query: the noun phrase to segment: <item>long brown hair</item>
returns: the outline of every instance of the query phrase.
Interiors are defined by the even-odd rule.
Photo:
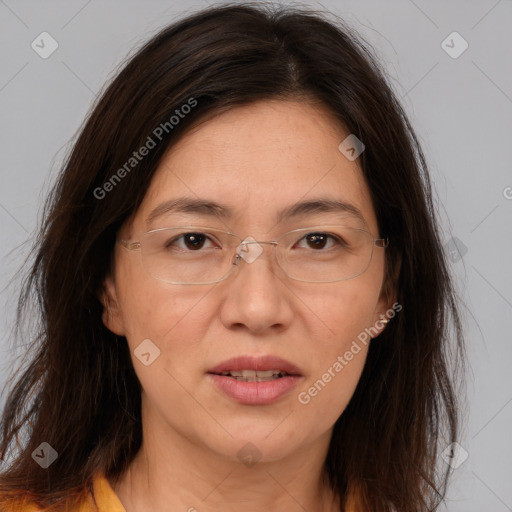
[[[134,54],[98,99],[71,151],[45,207],[43,223],[35,244],[33,262],[20,296],[17,322],[21,325],[33,304],[39,313],[36,336],[31,339],[30,362],[13,384],[2,415],[0,453],[12,459],[0,478],[5,505],[9,496],[26,496],[54,511],[79,500],[90,488],[94,474],[103,473],[107,478],[122,474],[141,446],[140,385],[133,368],[126,339],[110,332],[102,323],[101,283],[109,270],[117,229],[139,206],[163,155],[192,124],[238,106],[265,99],[302,99],[319,102],[366,145],[359,161],[372,198],[381,235],[391,241],[386,253],[386,275],[403,309],[370,347],[365,367],[352,400],[335,425],[326,463],[331,485],[341,497],[342,511],[349,491],[356,494],[362,510],[377,512],[433,510],[443,499],[448,479],[448,466],[439,464],[439,449],[458,439],[459,415],[451,362],[463,360],[463,340],[455,296],[441,243],[426,162],[415,133],[368,44],[339,19],[331,19],[326,14],[283,7],[270,7],[260,2],[256,5],[225,5],[206,9],[166,27]],[[43,441],[49,443],[60,456],[44,470],[30,456]],[[123,173],[119,169],[152,137],[155,147]],[[197,103],[177,123],[169,120],[183,105]]]

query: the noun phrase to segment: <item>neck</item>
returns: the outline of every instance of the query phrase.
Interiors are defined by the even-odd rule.
[[[120,477],[110,482],[127,512],[167,512],[171,510],[181,510],[189,512],[238,511],[243,508],[244,512],[276,512],[284,510],[291,512],[330,512],[339,510],[339,502],[328,483],[324,467],[331,431],[326,433],[311,444],[278,460],[263,458],[253,466],[212,451],[208,446],[201,446],[166,425],[145,429],[143,443],[137,455],[128,468]]]

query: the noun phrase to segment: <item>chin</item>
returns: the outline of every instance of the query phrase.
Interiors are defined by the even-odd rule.
[[[233,437],[231,437],[227,434],[220,439],[213,439],[210,437],[205,443],[214,451],[230,460],[245,463],[250,467],[251,461],[262,462],[272,462],[283,459],[298,449],[304,440],[295,438],[290,431],[291,426],[287,429],[281,429],[283,425],[278,424],[283,420],[272,422],[272,427],[253,426],[255,425],[240,425],[235,429],[227,429]],[[293,430],[297,431],[298,426],[294,426]]]

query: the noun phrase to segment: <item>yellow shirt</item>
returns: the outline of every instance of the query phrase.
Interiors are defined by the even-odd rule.
[[[126,512],[118,497],[115,493],[107,479],[103,475],[99,475],[93,478],[93,484],[94,494],[98,508],[95,507],[92,496],[89,494],[87,501],[81,504],[75,512]],[[44,512],[44,510],[34,505],[29,505],[21,508],[14,506],[4,512]],[[354,504],[350,499],[351,503],[346,510],[349,512],[355,512]]]
[[[87,500],[80,505],[74,512],[126,512],[125,509],[106,478],[102,475],[99,475],[93,478],[93,484],[94,494],[98,509],[95,505],[91,494],[89,494]],[[34,505],[21,506],[12,505],[10,508],[5,510],[5,512],[44,512],[44,510]]]
[[[98,508],[98,512],[126,512],[118,497],[115,493],[107,479],[101,475],[94,478],[93,482],[94,494]],[[80,507],[76,512],[89,512],[96,511],[91,495],[87,502]]]

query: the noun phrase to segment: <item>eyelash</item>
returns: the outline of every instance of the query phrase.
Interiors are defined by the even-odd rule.
[[[325,236],[329,239],[340,245],[347,245],[340,238],[335,235],[325,232],[311,232],[306,234],[295,243],[300,242],[310,236],[315,235]],[[188,233],[184,233],[174,238],[166,243],[165,246],[167,248],[171,247],[175,242],[181,239],[184,240],[188,236],[192,235],[196,235],[204,237],[209,240],[212,241],[210,237],[204,233],[197,232],[190,232]],[[192,252],[199,252],[197,251],[191,251]]]

